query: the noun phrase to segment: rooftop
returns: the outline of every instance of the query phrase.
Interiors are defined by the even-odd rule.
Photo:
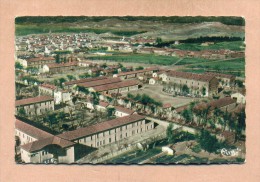
[[[77,85],[84,87],[93,87],[97,86],[110,84],[115,83],[121,82],[121,79],[119,78],[108,78],[106,79],[99,80],[88,82],[80,83]]]
[[[71,85],[81,83],[89,82],[97,80],[101,80],[106,79],[108,78],[104,76],[100,76],[102,77],[88,78],[84,79],[76,80],[65,82],[63,83],[66,85]]]
[[[188,79],[193,80],[208,82],[214,78],[216,76],[211,75],[199,74],[184,72],[173,71],[169,71],[168,73],[167,71],[167,75],[172,77],[176,77]]]
[[[52,136],[47,138],[39,140],[29,143],[25,144],[20,147],[29,152],[35,152],[40,150],[49,145],[57,145],[61,147],[62,148],[66,148],[74,145],[75,143],[72,142],[61,138],[56,136]]]
[[[29,135],[39,140],[40,139],[46,138],[52,136],[53,136],[53,135],[36,127],[26,123],[20,120],[16,119],[15,124],[15,128],[20,131]]]
[[[116,83],[114,83],[103,85],[93,87],[94,90],[98,92],[110,90],[115,89],[126,87],[137,85],[140,83],[136,80],[125,80],[127,81],[123,81]]]
[[[134,113],[135,111],[132,110],[124,107],[118,106],[114,106],[116,110],[117,110],[124,113],[129,114],[130,114],[130,115]]]
[[[52,101],[55,99],[49,96],[36,96],[38,97],[29,98],[20,100],[16,100],[15,103],[16,108],[18,106],[27,105],[35,103],[43,102]]]
[[[135,115],[131,115],[123,117],[118,118],[100,123],[90,126],[82,128],[72,131],[66,132],[62,134],[61,134],[57,136],[71,141],[77,139],[87,136],[91,135],[104,131],[115,128],[121,126],[137,121],[145,119],[145,117],[137,114],[133,114]]]

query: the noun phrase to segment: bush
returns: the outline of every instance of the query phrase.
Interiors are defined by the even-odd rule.
[[[201,148],[200,145],[197,145],[193,147],[192,150],[193,152],[197,153],[201,152]]]

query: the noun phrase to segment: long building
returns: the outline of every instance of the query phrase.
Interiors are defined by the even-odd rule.
[[[107,77],[103,76],[99,77],[91,78],[82,79],[78,80],[76,80],[65,82],[63,84],[65,89],[71,88],[72,87],[76,85],[81,83],[85,83],[94,81],[107,79]]]
[[[39,96],[37,97],[29,98],[20,100],[16,100],[15,103],[16,111],[15,109],[15,114],[19,114],[19,110],[21,109],[25,109],[24,110],[27,115],[41,115],[47,112],[48,111],[53,111],[54,109],[54,98],[49,96]]]
[[[121,82],[121,79],[119,78],[106,78],[108,79],[97,80],[89,82],[80,83],[77,85],[83,87],[87,88],[99,86],[103,85],[114,84]]]
[[[215,76],[218,80],[219,78],[219,86],[222,87],[231,87],[235,85],[235,79],[236,77],[234,75],[226,74],[211,72],[207,72],[205,73],[206,75]]]
[[[197,74],[185,72],[171,71],[169,71],[165,74],[167,74],[167,82],[172,85],[172,89],[173,89],[175,93],[182,93],[184,89],[184,87],[188,88],[188,93],[194,95],[198,95],[206,97],[216,94],[217,94],[218,90],[218,80],[214,75]]]
[[[122,79],[122,80],[127,79],[138,78],[140,76],[149,75],[147,74],[152,74],[154,72],[159,71],[159,68],[157,67],[149,67],[151,68],[147,68],[142,70],[138,70],[127,72],[122,72],[118,74],[113,75],[113,77],[118,77]]]
[[[145,117],[137,114],[132,114],[132,115],[121,117],[115,119],[100,123],[90,126],[82,128],[72,131],[66,132],[62,134],[58,135],[58,137],[78,143],[92,147],[98,148],[105,145],[119,141],[125,138],[127,138],[136,134],[148,131],[154,129],[154,123],[151,121],[145,120]]]
[[[153,121],[146,120],[145,117],[137,114],[132,114],[132,115],[121,117],[86,127],[56,135],[51,134],[17,119],[15,125],[16,137],[18,137],[21,142],[20,148],[22,161],[26,163],[53,163],[55,160],[59,163],[71,163],[75,162],[75,155],[76,157],[75,149],[77,146],[77,144],[81,144],[87,147],[98,148],[124,139],[154,129],[155,125]]]
[[[140,83],[136,80],[125,80],[127,81],[123,81],[115,83],[114,83],[103,85],[95,86],[90,88],[90,91],[99,92],[103,94],[121,93],[125,93],[131,91],[138,90]]]

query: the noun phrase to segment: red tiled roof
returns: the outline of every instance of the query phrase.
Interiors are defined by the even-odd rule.
[[[122,76],[134,74],[139,73],[143,73],[149,71],[159,70],[158,67],[149,67],[151,68],[147,68],[142,70],[138,70],[127,72],[122,72],[118,74],[118,76]]]
[[[231,98],[232,97],[226,97],[216,100],[214,100],[208,103],[201,103],[195,106],[196,107],[204,106],[205,107],[210,107],[210,110],[212,110],[216,108],[220,108],[231,104],[236,103],[236,100]]]
[[[94,81],[88,82],[80,83],[77,85],[84,87],[93,87],[103,85],[115,83],[121,82],[121,79],[117,77],[118,78],[109,78],[101,80]]]
[[[123,81],[116,83],[109,84],[97,86],[93,87],[94,90],[98,92],[110,90],[115,89],[126,87],[137,85],[139,85],[139,82],[136,80],[125,80],[127,81]]]
[[[61,134],[57,136],[71,141],[77,139],[87,136],[91,135],[104,131],[111,129],[128,124],[134,122],[145,119],[145,117],[137,114],[133,114],[135,115],[131,115],[123,117],[118,118],[104,122],[100,123],[90,126],[82,128],[72,131],[66,132],[62,134]]]
[[[27,62],[33,62],[44,61],[55,60],[55,58],[53,57],[35,57],[37,58],[33,58],[27,59]]]
[[[228,79],[233,78],[236,76],[232,75],[219,73],[211,72],[206,72],[205,75],[208,75],[217,77],[230,78]]]
[[[101,80],[106,79],[108,78],[104,76],[100,76],[102,77],[88,78],[84,79],[76,80],[65,82],[63,83],[66,85],[71,85],[81,83],[89,82],[97,80]]]
[[[35,127],[20,120],[16,119],[15,124],[15,128],[20,131],[27,134],[28,135],[39,140],[40,139],[46,138],[52,136],[53,136],[53,135],[40,129]]]
[[[36,96],[38,97],[29,98],[20,100],[16,100],[15,103],[16,108],[18,106],[27,105],[35,103],[43,102],[52,101],[55,99],[49,96]]]
[[[167,103],[163,105],[163,108],[170,108],[171,106],[171,104],[169,103]]]
[[[75,61],[73,62],[59,63],[47,64],[48,67],[51,68],[68,67],[73,66],[77,66],[77,62]]]
[[[25,144],[20,147],[29,152],[35,152],[40,150],[49,145],[57,145],[61,147],[62,148],[66,148],[74,145],[75,143],[72,142],[61,138],[56,136],[52,136],[47,138],[39,140],[29,143]]]
[[[129,114],[130,114],[130,115],[134,113],[135,111],[132,110],[124,107],[118,106],[114,106],[116,110],[117,110],[124,113]]]
[[[57,88],[55,85],[47,84],[48,83],[44,83],[39,86],[47,88],[54,90]]]
[[[175,109],[177,113],[179,113],[183,111],[188,108],[189,105],[186,105],[179,107]]]
[[[109,103],[101,101],[99,101],[99,105],[103,107],[107,107],[109,104]]]
[[[197,74],[186,72],[170,71],[166,73],[168,74],[166,75],[173,77],[186,78],[184,79],[196,80],[201,81],[208,82],[214,78],[214,76],[210,75],[201,74]]]

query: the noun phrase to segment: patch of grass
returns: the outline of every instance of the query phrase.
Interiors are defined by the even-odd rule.
[[[199,43],[185,43],[177,45],[173,45],[170,47],[183,50],[199,51],[202,50],[214,50],[227,49],[237,51],[245,50],[245,45],[243,41],[230,41],[226,42],[219,42],[212,45],[204,46],[203,46]]]
[[[123,54],[118,54],[110,56],[94,56],[88,57],[88,59],[95,60],[108,60],[122,62],[142,63],[149,64],[170,65],[171,65],[175,63],[180,59],[176,57],[166,56],[162,56],[150,54],[138,54],[130,53],[132,54],[127,54],[121,53]]]

